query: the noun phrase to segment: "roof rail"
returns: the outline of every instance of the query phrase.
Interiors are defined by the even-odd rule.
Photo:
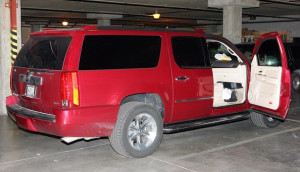
[[[191,29],[184,29],[168,28],[151,27],[135,26],[97,26],[97,29],[100,30],[125,30],[142,31],[164,31],[169,32],[167,31],[174,32],[195,32]]]
[[[98,28],[99,27],[95,25],[93,26],[84,26],[80,29],[85,30],[97,30]]]
[[[46,31],[57,30],[56,28],[43,28],[43,31]]]
[[[194,29],[195,34],[196,33],[199,33],[204,34],[206,32],[204,30]]]
[[[76,30],[74,31],[79,30],[82,28],[44,28],[43,31],[73,31]]]

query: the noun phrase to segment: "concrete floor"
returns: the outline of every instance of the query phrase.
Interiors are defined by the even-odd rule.
[[[79,141],[73,144],[67,145],[61,142],[58,138],[32,133],[18,129],[14,122],[6,116],[0,116],[0,171],[10,172],[23,171],[133,171],[181,171],[241,171],[245,172],[250,171],[291,172],[300,170],[300,95],[294,95],[287,120],[278,127],[273,129],[265,129],[254,127],[249,120],[174,134],[168,135],[164,135],[163,140],[159,148],[154,154],[147,158],[139,159],[125,158],[115,153],[111,147],[108,139],[100,139],[87,142],[85,141]]]

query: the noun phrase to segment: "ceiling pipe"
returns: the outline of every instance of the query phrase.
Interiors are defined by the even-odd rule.
[[[145,4],[129,2],[125,2],[109,1],[102,1],[84,0],[67,0],[70,1],[80,2],[95,3],[106,4],[115,5],[132,6],[140,7],[155,8],[173,9],[183,10],[194,11],[201,11],[217,13],[222,13],[223,11],[218,9],[214,9],[196,8],[183,7],[175,6],[158,5],[152,4]]]
[[[96,11],[90,11],[74,10],[56,9],[41,8],[27,7],[23,7],[22,10],[39,10],[44,11],[61,12],[79,13],[87,13],[104,14],[108,14],[125,15],[131,16],[144,17],[149,17],[148,15],[140,14],[133,14],[117,12],[112,12],[100,11],[102,12]],[[221,19],[217,19],[199,18],[191,18],[173,17],[167,17],[165,16],[160,18],[171,19],[179,19],[196,20],[203,20],[210,21],[214,21],[218,22],[223,20]]]
[[[300,3],[297,3],[285,1],[281,1],[275,0],[277,1],[273,0],[261,0],[259,1],[272,3],[279,4],[287,5],[296,6],[300,6]]]
[[[108,1],[104,1],[82,0],[69,0],[67,1],[83,2],[90,3],[105,4],[118,5],[129,6],[133,6],[151,8],[156,8],[173,9],[191,11],[200,11],[218,13],[223,13],[223,11],[218,9],[213,9],[195,8],[184,7],[174,6],[157,5],[153,4],[146,4],[136,3],[126,2]],[[254,16],[272,18],[276,18],[291,19],[295,19],[297,18],[287,17],[274,16],[264,15],[259,15],[248,13],[243,13],[243,16]],[[277,2],[279,1],[269,0],[260,0],[263,1]],[[200,19],[195,19],[198,20],[202,20]],[[300,5],[300,4],[296,4],[299,5]]]
[[[222,13],[222,11],[220,10],[211,9],[195,8],[182,7],[174,6],[166,6],[150,4],[146,4],[134,3],[126,2],[106,1],[97,1],[85,0],[87,1],[81,0],[68,0],[71,1],[81,2],[94,3],[100,3],[105,4],[120,5],[135,6],[139,7],[158,8],[173,9],[189,11],[206,11],[217,13]],[[143,14],[132,14],[117,12],[108,12],[90,11],[74,10],[56,9],[38,8],[24,7],[26,8],[22,8],[22,10],[40,10],[47,11],[60,12],[81,13],[86,13],[107,14],[118,14],[130,16],[143,17],[148,17],[147,15]],[[197,20],[216,21],[216,23],[212,25],[218,25],[222,23],[222,19],[218,19],[198,18],[189,18],[171,17],[167,17],[165,16],[161,18],[170,19],[180,19]],[[270,18],[287,19],[292,20],[296,20],[299,18],[287,17],[278,16],[260,15],[248,13],[243,13],[243,16],[253,16]],[[272,0],[260,0],[262,1],[266,1],[273,2]],[[274,3],[275,3],[279,1],[275,1]],[[280,21],[283,22],[285,21]]]

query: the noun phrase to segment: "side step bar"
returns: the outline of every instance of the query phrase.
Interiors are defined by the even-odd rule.
[[[179,122],[175,123],[164,124],[163,132],[167,134],[179,132],[196,129],[210,126],[222,124],[232,122],[243,120],[249,118],[249,111],[242,111],[244,112],[240,112],[232,114],[219,116],[217,117],[200,119],[188,121]]]

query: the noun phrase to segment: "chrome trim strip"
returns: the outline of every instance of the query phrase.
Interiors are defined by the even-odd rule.
[[[39,112],[25,108],[17,104],[12,104],[14,105],[9,105],[8,104],[7,109],[9,112],[16,113],[16,115],[20,115],[32,118],[34,118],[46,121],[55,122],[56,122],[55,115],[51,114],[43,113],[44,112]]]
[[[207,97],[203,98],[198,98],[190,99],[180,100],[176,100],[175,103],[188,102],[193,101],[197,101],[206,100],[213,99],[213,97]]]

